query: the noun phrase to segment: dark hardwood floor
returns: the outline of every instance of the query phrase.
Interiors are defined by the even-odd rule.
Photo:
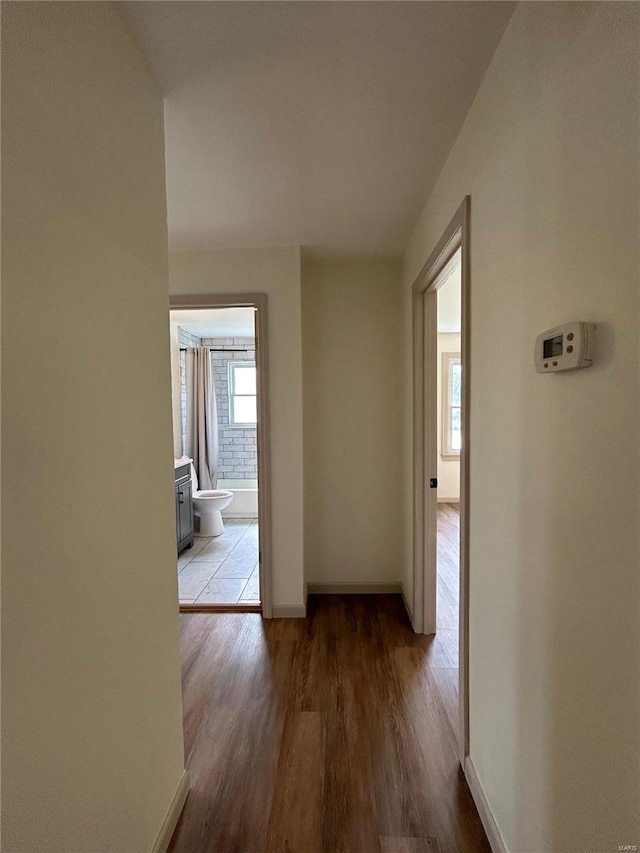
[[[258,614],[185,614],[181,615],[186,754],[192,789],[170,847],[171,853],[264,853],[459,853],[490,850],[457,759],[454,732],[449,717],[451,654],[444,639],[413,635],[400,596],[310,596],[307,618],[263,621]]]

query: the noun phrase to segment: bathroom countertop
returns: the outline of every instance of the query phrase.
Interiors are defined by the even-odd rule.
[[[191,463],[193,460],[190,458],[185,456],[179,459],[174,459],[174,469],[179,467],[183,465]]]

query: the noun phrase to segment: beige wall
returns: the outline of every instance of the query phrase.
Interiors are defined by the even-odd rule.
[[[308,582],[400,582],[402,572],[402,518],[401,445],[402,413],[400,348],[401,344],[401,269],[399,261],[306,261],[303,267],[302,303],[304,412],[305,573]]]
[[[150,850],[182,776],[183,760],[173,498],[162,98],[153,85],[145,63],[113,6],[99,3],[4,3],[2,10],[3,320],[3,763],[2,843],[6,853],[139,852]]]
[[[460,496],[460,463],[459,458],[442,457],[442,428],[443,378],[442,357],[443,353],[461,353],[461,335],[454,333],[439,333],[437,343],[437,377],[438,381],[437,404],[437,451],[438,501],[458,501]]]
[[[471,195],[472,374],[471,379],[470,693],[471,757],[509,851],[603,851],[640,840],[640,761],[639,722],[640,627],[638,521],[638,203],[638,20],[639,4],[522,3],[518,6],[406,253],[405,293],[435,244],[466,193]],[[532,350],[537,332],[570,320],[588,320],[598,324],[595,366],[572,374],[541,376],[534,372]],[[409,497],[411,464],[406,467]]]
[[[302,463],[302,403],[300,250],[296,247],[257,249],[226,249],[171,252],[169,260],[170,276],[170,291],[172,295],[202,295],[226,293],[264,292],[268,295],[271,443],[273,542],[273,602],[275,606],[299,606],[303,604],[303,486]]]

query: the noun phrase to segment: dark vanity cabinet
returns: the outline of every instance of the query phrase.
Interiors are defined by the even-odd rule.
[[[190,463],[175,468],[175,500],[177,547],[178,554],[186,548],[193,546],[194,533],[191,474]]]

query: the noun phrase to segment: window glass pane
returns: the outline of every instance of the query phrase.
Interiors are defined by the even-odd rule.
[[[460,407],[451,407],[451,426],[450,449],[453,451],[461,451],[461,411]]]
[[[235,394],[241,394],[256,395],[256,370],[254,366],[239,366],[235,365],[233,369],[234,373],[234,390]]]
[[[234,419],[234,423],[256,423],[256,396],[236,396],[234,399],[233,413]]]
[[[461,378],[462,371],[460,362],[451,364],[451,406],[461,406]]]

